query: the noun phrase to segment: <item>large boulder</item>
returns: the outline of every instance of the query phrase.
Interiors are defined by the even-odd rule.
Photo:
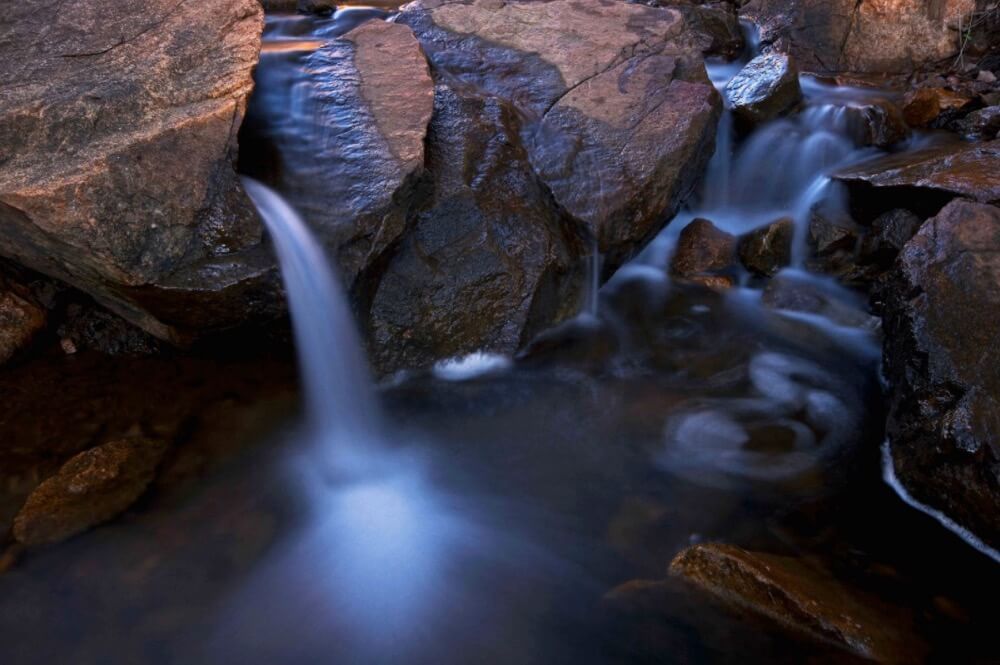
[[[714,148],[714,132],[721,105],[718,94],[708,81],[695,35],[677,11],[623,3],[584,3],[568,0],[539,2],[482,0],[423,0],[410,4],[397,19],[413,27],[430,60],[436,78],[456,81],[504,99],[526,118],[523,131],[530,161],[557,204],[597,239],[608,271],[628,259],[663,226],[691,191]]]
[[[812,72],[907,73],[923,65],[954,57],[959,48],[958,28],[960,17],[966,20],[976,8],[976,0],[768,0],[750,0],[742,8],[742,15],[760,25],[762,43],[766,46],[795,56],[803,70]]]
[[[260,44],[263,11],[255,0],[213,0],[179,4],[172,0],[122,0],[110,12],[106,2],[83,0],[68,8],[56,0],[30,0],[7,7],[0,38],[0,142],[0,254],[79,287],[116,312],[160,337],[180,341],[192,332],[227,326],[278,306],[277,279],[269,253],[261,245],[262,227],[240,188],[234,168],[236,136],[253,83],[252,76]]]
[[[962,200],[955,200],[922,226],[900,254],[895,275],[884,290],[885,368],[891,387],[891,409],[888,427],[889,443],[896,476],[914,498],[965,527],[996,549],[1000,549],[1000,332],[1000,208]]]
[[[967,197],[984,203],[1000,201],[1000,178],[995,177],[1000,171],[1000,139],[985,143],[959,143],[915,152],[901,153],[868,161],[854,167],[850,167],[835,174],[835,178],[856,187],[862,185],[875,188],[901,188],[925,190],[945,195]]]

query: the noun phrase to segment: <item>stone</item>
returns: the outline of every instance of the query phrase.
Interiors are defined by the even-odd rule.
[[[160,338],[182,343],[195,334],[236,325],[251,317],[274,316],[282,309],[277,273],[262,239],[261,223],[242,191],[233,166],[237,152],[236,136],[252,86],[264,16],[256,0],[214,0],[179,4],[173,0],[122,0],[110,16],[105,2],[81,0],[68,13],[57,0],[30,0],[9,8],[0,34],[0,59],[9,64],[0,74],[0,254],[87,292],[105,306]]]
[[[839,251],[853,251],[857,244],[859,236],[858,230],[852,220],[840,216],[834,217],[817,210],[813,210],[810,216],[809,233],[809,241],[816,254],[822,256],[832,254]]]
[[[903,114],[907,124],[913,127],[926,127],[931,125],[945,112],[960,109],[971,101],[971,97],[942,87],[921,87],[906,93],[903,104]]]
[[[900,109],[895,103],[885,99],[877,99],[870,102],[857,106],[846,107],[856,142],[861,146],[872,146],[880,148],[887,148],[910,137],[910,130]]]
[[[396,19],[413,27],[430,61],[435,78],[460,82],[505,100],[525,116],[526,144],[531,164],[558,204],[598,241],[607,274],[637,252],[670,219],[693,189],[714,148],[714,134],[721,107],[719,96],[707,77],[697,43],[678,11],[617,2],[583,3],[572,0],[533,2],[478,0],[414,1]]]
[[[1000,209],[957,198],[925,223],[901,251],[891,278],[881,292],[885,333],[884,365],[890,388],[890,414],[887,429],[896,476],[916,500],[942,512],[996,549],[1000,549],[1000,374],[1000,360]]]
[[[879,319],[868,314],[859,302],[853,302],[844,299],[843,295],[826,288],[814,279],[805,279],[796,275],[780,274],[770,280],[764,290],[762,300],[765,305],[775,309],[821,315],[826,319],[841,326],[877,330],[880,323]]]
[[[47,320],[47,313],[43,308],[14,292],[5,288],[0,281],[0,365],[4,364],[29,345],[34,339],[45,327]]]
[[[793,109],[801,100],[802,94],[798,78],[798,70],[793,59],[786,55],[774,53],[759,55],[749,62],[726,86],[725,93],[734,114],[748,126],[754,126],[775,118]]]
[[[163,351],[164,344],[144,331],[132,325],[99,306],[79,303],[72,303],[66,309],[65,320],[60,324],[57,330],[61,346],[69,353],[75,353],[84,349],[96,351],[109,355],[145,355]]]
[[[822,642],[835,645],[862,658],[883,663],[900,663],[919,662],[926,651],[925,644],[912,632],[912,622],[901,618],[906,615],[898,608],[892,608],[846,587],[826,572],[789,557],[746,550],[722,543],[705,543],[692,546],[680,552],[670,564],[669,573],[734,608],[765,617],[789,629]]]
[[[323,15],[330,14],[337,9],[337,3],[332,0],[298,0],[297,5],[297,9],[302,12]]]
[[[993,72],[989,70],[984,69],[979,71],[977,77],[977,81],[985,83],[992,84],[997,81],[997,76]]]
[[[688,28],[702,35],[706,41],[701,50],[707,55],[719,56],[727,59],[732,59],[740,55],[745,48],[745,43],[735,6],[727,2],[718,2],[697,4],[679,3],[661,3],[660,6],[674,6],[683,16]]]
[[[872,223],[872,233],[868,237],[874,239],[879,250],[890,252],[893,257],[901,251],[907,242],[916,234],[923,222],[921,218],[906,209],[895,209],[879,216]]]
[[[963,118],[951,123],[950,128],[969,140],[987,140],[1000,138],[1000,106],[992,106],[969,113]]]
[[[373,299],[368,324],[375,367],[383,372],[427,366],[437,360],[480,350],[511,354],[553,322],[569,317],[578,310],[584,270],[584,244],[575,225],[562,214],[547,195],[544,186],[531,167],[523,141],[520,115],[509,103],[497,97],[441,84],[435,89],[435,109],[427,139],[427,176],[408,222],[409,231],[389,259]]]
[[[709,219],[697,218],[688,224],[680,233],[670,265],[671,275],[686,277],[728,269],[733,265],[736,252],[736,237],[720,230]]]
[[[955,31],[960,17],[968,17],[976,8],[976,0],[936,0],[932,2],[905,2],[898,0],[750,0],[742,5],[741,16],[759,25],[761,42],[764,48],[787,53],[795,57],[803,70],[818,73],[850,72],[855,73],[908,74],[924,66],[955,57],[960,46]]]
[[[741,238],[739,244],[739,256],[742,263],[749,271],[762,276],[771,276],[790,263],[794,230],[794,222],[789,218],[783,218],[752,231]]]
[[[38,546],[60,542],[102,523],[109,521],[130,507],[144,492],[153,479],[156,469],[166,450],[166,443],[135,436],[109,442],[82,452],[69,459],[55,475],[42,482],[29,496],[14,521],[13,534],[18,543],[27,546]]]
[[[995,177],[1000,171],[1000,139],[983,143],[959,143],[913,152],[901,153],[871,160],[835,173],[833,177],[853,187],[863,185],[874,188],[913,188],[930,190],[954,196],[963,196],[982,202],[992,202],[1000,200],[1000,178]]]

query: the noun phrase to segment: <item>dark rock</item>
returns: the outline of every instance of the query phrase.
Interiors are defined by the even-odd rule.
[[[297,5],[298,10],[302,12],[323,15],[329,14],[336,10],[338,4],[333,0],[298,0]]]
[[[878,319],[868,314],[859,302],[851,302],[825,288],[814,279],[809,279],[783,273],[776,276],[768,282],[762,297],[763,303],[771,308],[811,314],[817,314],[839,325],[856,328],[877,329],[880,323]]]
[[[26,546],[50,544],[64,540],[115,517],[124,511],[140,497],[154,478],[155,471],[166,450],[165,443],[140,437],[132,437],[106,443],[78,454],[66,462],[55,475],[41,483],[30,495],[14,521],[13,533],[16,540]]]
[[[819,210],[813,210],[810,217],[809,236],[810,243],[816,254],[821,256],[830,255],[840,251],[853,251],[857,245],[859,234],[859,230],[852,220],[843,216],[833,216],[825,214]]]
[[[737,241],[734,236],[719,229],[708,219],[698,218],[689,223],[680,233],[675,251],[671,259],[670,271],[674,276],[689,277],[709,272],[726,270],[732,266],[735,258]]]
[[[943,512],[995,548],[1000,547],[1000,370],[1000,208],[956,199],[925,223],[905,246],[897,261],[897,269],[883,290],[886,374],[891,386],[888,432],[897,477],[917,500]]]
[[[991,106],[971,113],[959,120],[951,124],[951,128],[965,138],[973,140],[980,139],[991,139],[1000,138],[1000,106]]]
[[[682,13],[688,28],[704,36],[705,44],[701,50],[707,55],[716,55],[728,59],[734,58],[742,53],[745,47],[744,39],[735,6],[727,2],[720,2],[697,4],[691,4],[683,2],[673,3],[663,2],[660,6],[673,6]]]
[[[790,263],[794,230],[794,222],[789,218],[782,218],[770,224],[752,231],[741,238],[739,245],[739,257],[744,266],[753,273],[764,276],[771,276]]]
[[[798,70],[791,57],[780,54],[763,54],[750,61],[726,86],[725,93],[734,113],[746,124],[752,126],[775,118],[793,109],[801,100],[802,95],[798,77]]]
[[[630,257],[661,228],[691,192],[714,147],[714,132],[721,104],[717,93],[707,78],[695,40],[677,11],[624,3],[585,4],[569,0],[542,2],[445,1],[411,3],[398,19],[413,27],[426,52],[438,81],[460,81],[508,101],[529,120],[524,129],[530,161],[558,204],[598,239],[607,274]]]
[[[931,125],[945,112],[963,108],[971,101],[971,97],[942,87],[924,87],[908,92],[904,99],[903,112],[906,122],[913,127],[926,127]]]
[[[531,167],[524,144],[519,114],[501,98],[456,90],[439,83],[435,93],[435,109],[427,140],[427,175],[422,198],[415,205],[408,232],[386,266],[372,304],[369,324],[375,364],[382,371],[425,366],[437,360],[481,349],[506,353],[515,351],[543,328],[577,311],[583,279],[583,243],[574,224],[560,213]]]
[[[862,249],[863,256],[869,261],[882,263],[887,265],[895,258],[905,245],[916,233],[923,222],[918,216],[905,209],[895,209],[879,216],[873,221],[871,231],[865,238]]]
[[[693,546],[680,552],[670,564],[670,574],[738,609],[766,617],[787,628],[822,642],[833,644],[863,658],[885,663],[920,662],[926,647],[912,631],[912,623],[899,608],[892,608],[846,587],[826,572],[789,557],[750,551],[719,543],[707,543]]]
[[[787,53],[795,57],[803,70],[820,73],[845,72],[897,74],[912,72],[926,64],[932,64],[955,56],[960,44],[951,26],[956,25],[960,16],[967,16],[976,9],[976,0],[944,0],[940,2],[860,2],[856,0],[750,0],[742,5],[741,15],[760,26],[763,47]]]
[[[72,303],[67,308],[65,320],[59,327],[57,333],[64,351],[71,353],[86,350],[92,350],[111,355],[145,355],[162,351],[164,344],[144,331],[99,306],[79,303]]]
[[[855,139],[859,145],[886,148],[909,137],[910,131],[902,112],[896,104],[888,100],[880,99],[858,106],[847,107]]]
[[[5,363],[29,345],[38,333],[45,328],[47,317],[45,310],[26,298],[8,289],[0,281],[0,365]]]
[[[262,10],[256,0],[215,0],[179,4],[172,0],[127,0],[117,3],[112,17],[105,3],[85,0],[66,12],[57,0],[33,0],[10,7],[5,18],[0,58],[10,65],[0,69],[0,164],[0,254],[88,292],[102,304],[159,337],[182,342],[195,332],[230,326],[281,309],[277,275],[267,250],[261,246],[262,228],[237,179],[233,164],[237,152],[236,135],[253,82],[262,25]]]

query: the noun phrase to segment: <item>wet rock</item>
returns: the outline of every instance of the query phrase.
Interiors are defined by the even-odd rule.
[[[971,97],[942,87],[922,87],[908,93],[904,99],[903,112],[906,122],[913,127],[926,127],[931,125],[945,112],[960,109],[970,102]]]
[[[857,244],[859,236],[859,230],[852,220],[842,215],[838,216],[828,215],[819,210],[813,210],[810,217],[809,232],[810,244],[817,255],[825,256],[844,251],[853,251]]]
[[[765,47],[794,55],[804,71],[908,74],[924,65],[955,57],[960,43],[951,27],[956,25],[960,16],[967,16],[976,9],[976,0],[943,0],[939,2],[903,2],[884,0],[859,2],[855,0],[750,0],[742,5],[741,15],[760,25],[762,43]]]
[[[865,237],[862,247],[862,254],[868,261],[882,264],[887,267],[895,258],[905,245],[916,233],[923,222],[921,218],[906,209],[895,209],[879,216],[872,223],[871,232]]]
[[[855,137],[858,144],[862,146],[873,146],[881,148],[886,148],[909,137],[910,131],[902,112],[896,104],[888,100],[880,99],[855,107],[847,107],[851,114]]]
[[[794,233],[794,222],[789,218],[783,218],[755,230],[742,237],[739,243],[739,256],[742,263],[747,269],[756,274],[764,276],[771,276],[790,263],[793,237]]]
[[[884,326],[886,330],[885,367],[892,393],[888,432],[897,477],[917,500],[941,511],[995,548],[1000,548],[1000,400],[1000,238],[1000,209],[964,200],[955,200],[922,226],[900,253],[895,273],[882,292]]]
[[[719,56],[729,59],[735,58],[744,50],[745,44],[737,13],[734,5],[727,2],[693,4],[680,2],[672,4],[682,13],[688,28],[704,36],[706,42],[702,49],[705,54]],[[661,3],[661,7],[672,3]]]
[[[971,113],[959,120],[951,123],[950,128],[959,133],[965,138],[973,140],[982,139],[991,139],[1000,138],[1000,106],[991,106]]]
[[[836,645],[860,657],[885,663],[919,662],[925,646],[902,618],[900,609],[885,607],[877,601],[851,591],[825,572],[811,567],[793,558],[750,551],[719,543],[708,543],[693,546],[680,552],[670,564],[670,575],[680,578],[729,605],[770,619],[785,627],[823,642]]]
[[[581,3],[570,0],[539,2],[445,1],[411,3],[398,19],[413,27],[428,56],[436,79],[461,82],[506,100],[528,119],[526,145],[532,165],[558,204],[598,239],[607,275],[652,237],[691,192],[714,147],[714,132],[721,105],[717,92],[707,79],[699,49],[678,11],[624,3]]]
[[[67,307],[65,320],[57,330],[61,346],[68,354],[88,349],[111,355],[145,355],[162,351],[164,346],[162,342],[110,312],[96,305],[73,303]]]
[[[46,324],[47,316],[45,310],[34,303],[11,290],[5,288],[0,280],[0,365],[5,363],[30,344],[37,334],[43,330]]]
[[[913,188],[930,190],[950,195],[965,196],[981,202],[991,202],[1000,200],[1000,180],[994,175],[1000,171],[1000,140],[984,143],[961,143],[909,153],[903,153],[869,161],[834,174],[834,178],[854,186],[865,185],[876,188]]]
[[[425,366],[437,360],[478,350],[511,353],[542,329],[577,311],[583,279],[583,246],[574,224],[563,216],[530,166],[518,112],[504,100],[438,84],[435,94],[435,109],[427,140],[427,176],[408,225],[410,229],[388,262],[372,303],[369,324],[375,364],[382,371]]]
[[[747,125],[752,126],[775,118],[793,109],[801,100],[802,95],[798,77],[798,70],[793,59],[789,56],[775,53],[760,55],[749,62],[726,86],[725,93],[734,113]]]
[[[867,313],[861,302],[845,300],[842,294],[836,293],[814,278],[783,273],[770,280],[764,291],[762,299],[764,304],[775,309],[811,314],[817,314],[834,323],[841,326],[874,330],[878,328],[879,320]]]
[[[295,94],[295,98],[282,99],[265,96],[253,102],[241,140],[246,152],[269,148],[264,158],[249,157],[240,163],[250,174],[281,191],[335,255],[345,283],[355,295],[377,282],[377,266],[384,252],[401,237],[404,229],[407,203],[412,199],[414,183],[424,168],[424,141],[433,108],[433,85],[423,53],[411,30],[405,25],[375,20],[365,23],[307,56],[303,67],[310,73],[309,85],[296,86],[292,91],[276,82],[272,94]],[[262,76],[268,76],[266,63],[262,65]]]
[[[55,0],[30,0],[6,10],[0,58],[11,65],[0,70],[0,143],[5,148],[0,171],[0,254],[84,290],[106,306],[160,338],[182,341],[195,332],[228,326],[280,310],[277,276],[268,252],[261,246],[262,228],[237,179],[233,164],[237,152],[236,135],[252,87],[262,25],[262,10],[256,0],[210,0],[194,3],[128,0],[117,4],[111,17],[105,3],[89,0],[75,3],[69,13]]]
[[[680,233],[670,265],[670,273],[676,276],[690,277],[704,273],[726,270],[732,266],[735,258],[737,242],[735,236],[718,229],[710,220],[699,218],[689,223]]]
[[[110,442],[77,454],[64,464],[55,475],[41,483],[30,495],[14,521],[13,534],[18,543],[28,546],[44,545],[62,541],[115,517],[124,511],[138,499],[152,481],[157,467],[166,450],[165,443],[140,437],[132,437]]]

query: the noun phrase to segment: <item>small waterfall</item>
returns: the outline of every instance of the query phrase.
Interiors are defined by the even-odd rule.
[[[244,177],[244,188],[257,208],[271,235],[280,263],[295,334],[305,395],[308,425],[314,437],[336,442],[336,452],[343,459],[351,451],[355,452],[379,439],[381,421],[373,383],[353,316],[337,276],[331,267],[323,248],[297,213],[275,192],[257,181]]]
[[[601,282],[601,273],[603,262],[603,258],[600,252],[599,242],[595,236],[592,240],[591,245],[591,252],[588,258],[587,275],[587,289],[584,313],[592,317],[597,317],[599,310],[599,293]]]

